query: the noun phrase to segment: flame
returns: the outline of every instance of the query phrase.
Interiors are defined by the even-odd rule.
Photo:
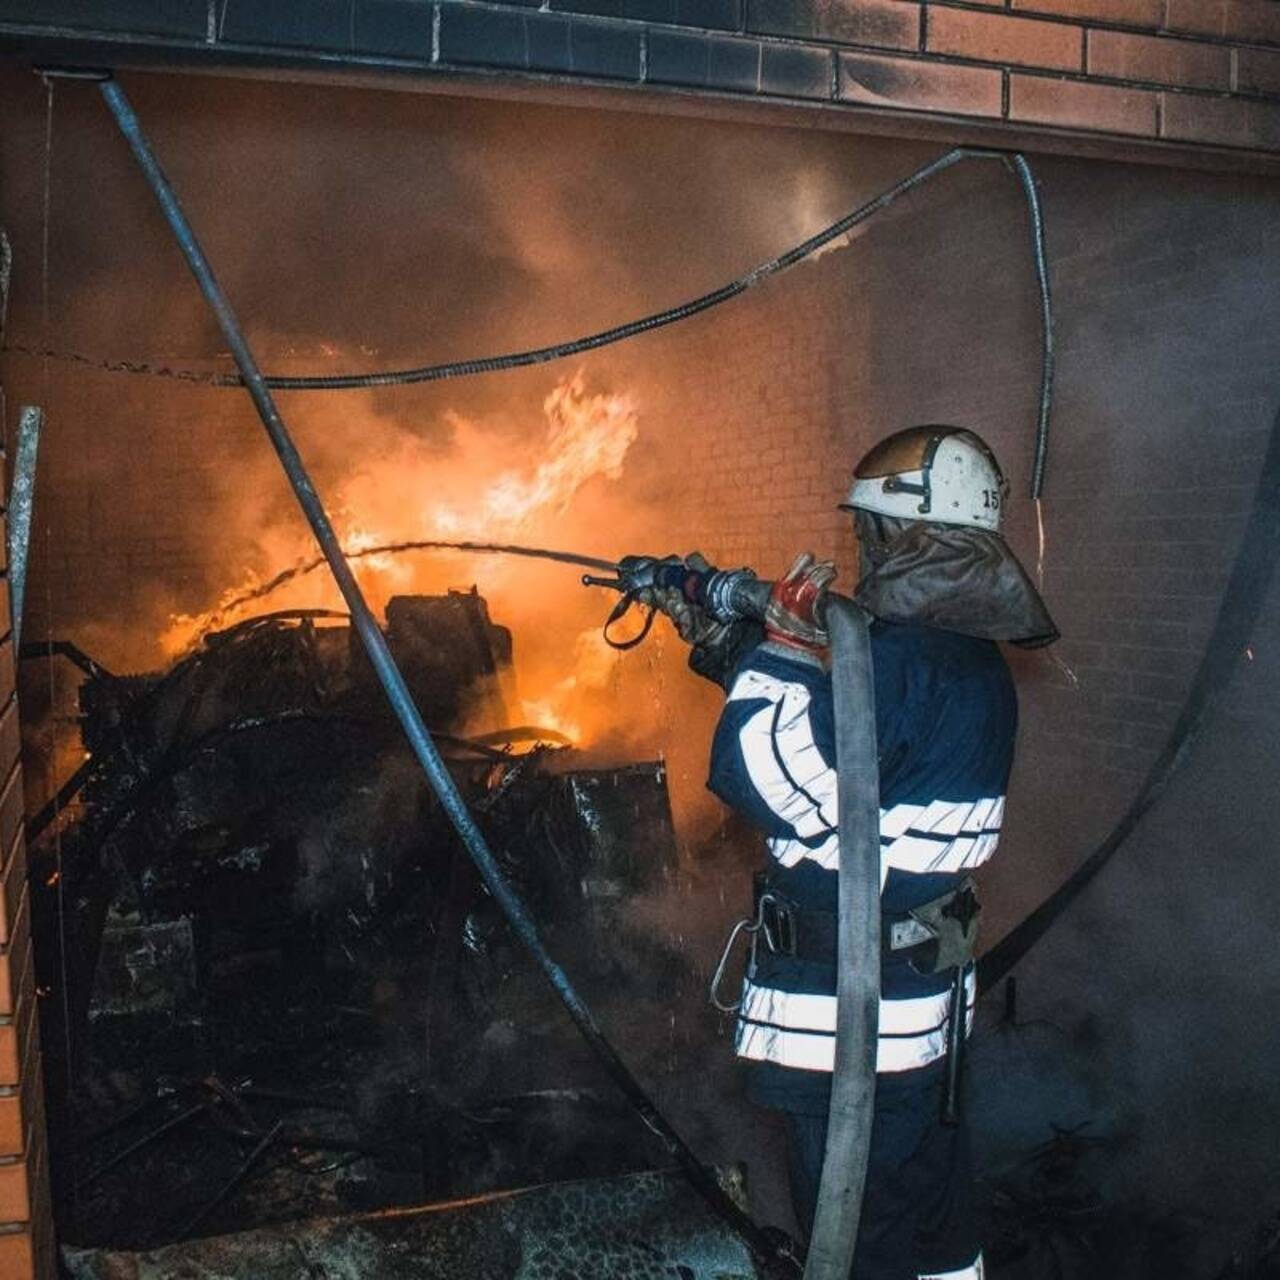
[[[559,546],[572,545],[575,525],[584,550],[593,550],[601,529],[586,516],[574,515],[575,502],[591,481],[617,482],[639,430],[637,404],[630,393],[591,393],[581,371],[555,384],[542,403],[543,432],[524,432],[503,450],[503,465],[494,472],[495,431],[456,413],[446,417],[453,441],[447,451],[406,432],[345,480],[331,502],[334,523],[347,553],[414,538],[544,541]],[[268,528],[255,538],[255,564],[204,613],[172,615],[160,641],[166,657],[175,658],[197,646],[204,635],[266,610],[296,607],[343,607],[336,588],[325,571],[292,578],[255,601],[240,602],[242,597],[272,582],[278,575],[313,560],[316,552],[291,529]],[[514,568],[510,561],[456,556],[374,554],[352,561],[352,568],[372,606],[379,609],[395,594],[437,592],[479,579],[495,620],[507,626],[522,618],[545,628],[552,606],[536,611],[523,593],[538,570]],[[532,687],[518,701],[525,722],[560,731],[580,743],[589,731],[581,703],[600,689],[615,655],[595,636],[551,644],[549,635],[532,638],[553,649],[557,663],[535,662]],[[554,579],[539,577],[540,591],[579,591],[575,576],[560,569]],[[517,630],[516,665],[524,685],[526,646]]]
[[[594,735],[586,728],[593,720],[599,728],[616,716],[616,710],[608,696],[620,654],[608,646],[599,627],[580,632],[572,647],[572,660],[567,674],[551,685],[539,696],[520,699],[525,723],[556,730],[570,739],[575,746],[582,746]]]

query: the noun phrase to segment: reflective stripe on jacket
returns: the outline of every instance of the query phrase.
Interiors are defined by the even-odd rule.
[[[881,800],[881,889],[885,910],[899,913],[944,894],[992,855],[998,842],[1016,729],[1016,698],[1006,664],[994,643],[934,629],[876,622],[871,628]],[[837,907],[838,814],[831,677],[815,665],[766,643],[753,651],[738,670],[714,737],[709,787],[762,831],[768,847],[771,885],[800,907],[831,912]],[[761,945],[755,970],[746,985],[737,1034],[738,1055],[771,1069],[762,1100],[810,1088],[798,1077],[818,1075],[825,1090],[834,1047],[835,967],[769,954]],[[948,975],[919,975],[905,960],[890,957],[883,962],[879,1071],[897,1074],[926,1066],[944,1055]]]

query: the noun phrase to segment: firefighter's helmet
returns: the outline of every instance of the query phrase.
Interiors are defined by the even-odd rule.
[[[929,425],[900,430],[873,447],[856,466],[851,487],[841,509],[862,510],[910,521],[926,521],[998,530],[1008,486],[993,452],[975,432],[953,426]]]

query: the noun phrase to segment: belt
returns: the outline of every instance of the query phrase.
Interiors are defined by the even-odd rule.
[[[765,873],[760,873],[754,881],[756,914],[760,924],[758,936],[772,954],[818,963],[832,964],[836,963],[839,926],[838,913],[799,906],[769,886]],[[917,961],[927,960],[927,949],[938,949],[939,931],[926,921],[945,917],[958,918],[966,931],[979,910],[971,881],[967,881],[958,888],[906,912],[881,914],[881,954]],[[934,971],[930,963],[923,971]]]
[[[770,886],[765,872],[754,876],[754,912],[733,925],[710,983],[710,1002],[723,1013],[736,1013],[741,1002],[727,1003],[719,995],[732,955],[740,937],[750,938],[752,965],[760,943],[773,955],[836,966],[838,955],[838,913],[801,907]],[[882,913],[879,944],[882,958],[890,956],[907,959],[920,973],[931,974],[948,968],[962,968],[972,956],[979,910],[972,881],[965,881],[959,888],[903,913]]]

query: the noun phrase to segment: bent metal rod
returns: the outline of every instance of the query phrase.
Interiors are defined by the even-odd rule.
[[[528,909],[503,876],[495,858],[437,750],[375,618],[355,578],[335,530],[280,413],[236,317],[120,85],[110,77],[99,84],[102,96],[149,184],[207,303],[213,312],[264,427],[350,611],[351,620],[420,765],[489,890],[513,929],[553,986],[577,1028],[646,1125],[660,1138],[698,1194],[736,1231],[771,1275],[794,1277],[801,1272],[790,1250],[767,1235],[730,1197],[665,1118],[612,1047],[566,974],[547,952]]]

